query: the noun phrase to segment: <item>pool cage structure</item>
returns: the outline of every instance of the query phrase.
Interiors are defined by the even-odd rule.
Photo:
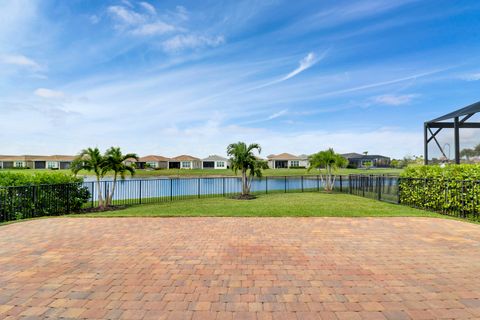
[[[424,162],[427,166],[429,162],[428,155],[428,147],[432,140],[436,144],[444,158],[448,158],[444,150],[436,137],[443,129],[453,129],[454,143],[454,159],[456,164],[460,164],[460,129],[468,128],[469,129],[480,129],[480,122],[467,122],[470,118],[480,111],[480,101],[465,107],[424,123]]]

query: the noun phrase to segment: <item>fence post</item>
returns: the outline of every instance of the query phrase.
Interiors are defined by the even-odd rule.
[[[401,190],[402,178],[399,177],[397,180],[397,204],[401,204]]]
[[[342,175],[339,176],[340,186],[340,192],[343,192],[342,183]]]
[[[366,185],[365,181],[365,177],[361,177],[361,182],[362,192],[362,196],[365,197],[365,185]]]
[[[320,190],[320,186],[319,182],[320,180],[319,179],[319,175],[317,175],[317,189],[318,193]]]
[[[139,180],[139,204],[142,204],[142,180]]]
[[[380,176],[378,176],[377,180],[378,196],[378,200],[381,200],[381,190],[382,184],[381,186],[382,177]]]
[[[34,184],[32,188],[33,200],[33,208],[34,212],[36,211],[37,203],[37,194],[36,190],[37,188]]]
[[[286,194],[287,190],[287,176],[285,176],[284,179],[284,191]]]
[[[301,192],[304,192],[304,177],[302,174],[301,179]]]
[[[170,200],[173,201],[173,180],[174,179],[170,178]]]
[[[68,184],[66,185],[67,189],[66,191],[67,201],[67,214],[70,214],[70,185],[72,184]]]
[[[92,180],[91,185],[92,183],[92,189],[91,202],[91,206],[93,209],[94,205],[94,201],[95,189],[95,184]]]
[[[265,188],[266,194],[268,194],[268,176],[265,176],[265,183],[266,187]]]
[[[222,189],[223,195],[225,198],[226,193],[225,192],[225,177],[222,178],[223,183],[222,184]]]

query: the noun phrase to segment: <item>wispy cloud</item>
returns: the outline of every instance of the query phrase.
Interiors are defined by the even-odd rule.
[[[450,68],[446,68],[438,69],[415,74],[411,75],[390,80],[377,82],[363,85],[356,86],[348,88],[338,90],[334,90],[317,95],[312,96],[313,98],[317,98],[330,96],[349,93],[370,89],[386,86],[407,81],[429,76],[435,74],[448,70]]]
[[[41,68],[40,64],[35,61],[34,60],[23,55],[17,54],[11,54],[9,55],[0,55],[0,63],[18,66],[30,68],[35,69],[39,69]]]
[[[309,52],[299,63],[299,66],[294,70],[279,80],[278,82],[284,81],[290,79],[311,67],[319,61],[319,60],[313,52]]]
[[[289,110],[285,109],[283,110],[282,110],[273,114],[268,117],[268,120],[272,120],[280,117],[287,114]]]
[[[142,36],[162,35],[177,29],[174,25],[168,23],[158,16],[157,12],[154,6],[147,2],[140,2],[139,5],[143,12],[135,10],[134,5],[116,5],[110,6],[107,10],[111,17],[115,19],[116,23],[115,27],[121,31],[125,31],[133,35]]]
[[[44,88],[39,88],[34,91],[34,93],[35,95],[42,98],[51,99],[60,99],[65,98],[65,96],[64,92],[50,89]]]
[[[157,12],[154,6],[147,2],[140,2],[140,6],[141,6],[147,11],[151,14],[155,15]]]
[[[476,73],[466,74],[462,76],[461,75],[461,79],[468,81],[476,81],[480,80],[480,72],[478,73]]]
[[[397,106],[407,104],[411,102],[414,98],[418,96],[419,95],[413,94],[400,95],[390,94],[386,94],[384,95],[376,96],[371,99],[374,103],[386,105]]]
[[[225,43],[225,38],[222,36],[216,36],[212,37],[208,36],[189,34],[191,35],[178,35],[171,38],[163,42],[163,47],[165,51],[170,52],[177,52],[186,49],[195,49],[205,47],[215,47]]]
[[[317,56],[314,52],[310,52],[303,58],[299,62],[299,66],[295,69],[286,75],[280,78],[252,88],[254,90],[267,87],[272,85],[277,84],[292,78],[310,68],[324,58],[328,50],[321,54],[321,56]]]

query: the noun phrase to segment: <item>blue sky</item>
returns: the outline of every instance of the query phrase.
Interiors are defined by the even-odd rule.
[[[330,147],[340,152],[371,152],[397,157],[422,154],[422,122],[480,100],[480,1],[423,1],[408,0],[322,1],[140,1],[126,0],[98,1],[0,0],[0,111],[1,117],[0,154],[70,154],[88,146],[108,147],[114,145],[141,154],[159,154],[169,156],[187,153],[199,156],[225,153],[226,144],[241,140],[261,143],[265,154],[285,152],[310,153]],[[464,147],[480,141],[478,131],[464,132]]]

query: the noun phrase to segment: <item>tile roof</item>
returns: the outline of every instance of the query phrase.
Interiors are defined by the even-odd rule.
[[[217,155],[211,155],[207,157],[203,159],[201,160],[203,161],[228,161],[228,159]]]
[[[269,155],[267,158],[270,160],[298,160],[302,159],[294,155],[287,153],[280,153],[282,154],[274,155]]]
[[[169,158],[157,155],[146,155],[148,156],[140,157],[138,161],[141,162],[165,162],[170,160]]]
[[[200,159],[189,155],[179,155],[179,156],[171,158],[170,161],[201,161]]]

